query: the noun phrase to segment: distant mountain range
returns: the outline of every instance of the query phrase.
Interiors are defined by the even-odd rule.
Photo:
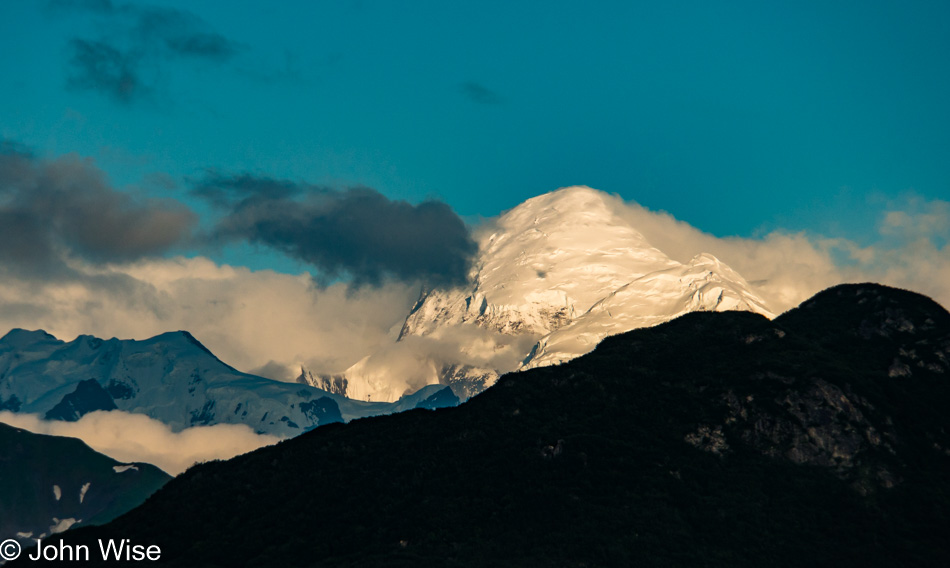
[[[44,538],[72,527],[104,523],[144,502],[146,498],[172,478],[152,465],[140,463],[122,463],[96,452],[77,439],[35,434],[0,423],[0,540],[13,538],[25,544],[32,543],[34,538]]]
[[[92,411],[117,409],[147,415],[163,422],[176,431],[196,425],[245,424],[257,432],[285,436],[293,436],[320,425],[425,406],[459,403],[455,397],[438,394],[445,386],[432,385],[392,403],[356,401],[306,385],[277,381],[240,372],[221,361],[186,331],[170,332],[142,341],[113,339],[107,340],[83,335],[70,342],[59,340],[45,332],[15,329],[0,338],[0,410],[37,414],[48,419],[73,421]]]
[[[682,264],[652,245],[631,224],[616,213],[607,194],[587,187],[570,187],[532,198],[503,214],[481,237],[469,287],[450,290],[426,290],[408,315],[400,334],[400,341],[419,336],[442,341],[473,327],[482,333],[469,332],[456,353],[435,353],[418,364],[428,384],[447,384],[463,400],[491,386],[503,372],[565,362],[592,350],[604,337],[637,328],[653,326],[692,311],[744,310],[775,317],[765,302],[740,275],[710,254],[701,254]],[[339,375],[320,375],[304,370],[299,381],[361,400],[395,401],[406,392],[405,378],[392,376],[382,364],[374,364],[372,353]]]
[[[257,432],[290,437],[319,426],[361,417],[419,408],[431,409],[460,403],[448,387],[437,385],[426,387],[393,403],[356,401],[304,385],[276,381],[240,372],[223,363],[187,332],[168,333],[142,341],[81,337],[66,343],[44,332],[15,329],[0,338],[0,410],[36,414],[48,420],[75,421],[93,411],[121,410],[148,415],[178,430],[198,425],[245,424]],[[171,477],[149,464],[122,464],[92,450],[78,439],[36,435],[0,423],[0,541],[8,536],[24,542],[83,525],[107,521],[135,507]]]
[[[455,408],[413,411],[321,427],[290,440],[227,461],[199,465],[170,482],[143,505],[104,527],[81,528],[62,537],[72,545],[118,536],[161,547],[164,566],[950,566],[950,432],[950,313],[924,296],[875,285],[841,285],[821,293],[774,320],[750,312],[690,313],[663,324],[607,338],[591,353],[565,363],[506,375],[493,387]]]

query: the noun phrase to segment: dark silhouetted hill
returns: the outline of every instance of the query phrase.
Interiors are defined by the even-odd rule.
[[[0,422],[0,540],[12,538],[26,544],[33,538],[45,537],[70,527],[105,523],[137,506],[172,478],[151,464],[137,463],[124,464],[95,451],[79,439],[35,434]]]
[[[842,285],[823,292],[774,321],[746,312],[692,313],[665,324],[608,338],[592,353],[563,365],[507,375],[495,386],[460,407],[410,412],[331,425],[235,459],[196,466],[174,480],[141,506],[108,525],[67,534],[71,544],[113,537],[162,546],[164,566],[950,566],[950,313],[921,295],[875,285]]]

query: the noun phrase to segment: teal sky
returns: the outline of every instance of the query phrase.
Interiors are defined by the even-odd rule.
[[[46,3],[16,0],[0,4],[0,136],[50,158],[72,153],[91,158],[117,188],[178,199],[206,215],[209,208],[186,192],[189,184],[213,171],[229,175],[243,173],[337,187],[368,185],[393,200],[441,199],[466,220],[495,215],[530,197],[567,185],[586,184],[663,211],[717,236],[756,236],[773,229],[806,230],[860,240],[874,230],[884,203],[911,195],[923,200],[948,199],[950,189],[950,2],[910,2],[607,2],[583,5],[577,2],[246,2],[187,1]],[[77,61],[77,40],[109,46],[124,55],[135,88],[119,92],[108,81],[116,70],[83,68]],[[136,19],[155,10],[211,42],[173,50]],[[281,268],[293,265],[275,253],[250,253],[232,248],[211,255],[220,260]],[[88,74],[97,72],[107,75],[97,84]]]

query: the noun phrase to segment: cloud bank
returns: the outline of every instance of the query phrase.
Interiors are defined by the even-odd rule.
[[[268,377],[289,380],[299,374],[301,364],[316,372],[339,372],[394,338],[419,291],[411,285],[395,282],[374,288],[351,289],[345,282],[323,287],[316,286],[308,274],[292,275],[219,265],[205,258],[148,259],[130,263],[99,266],[72,262],[72,278],[36,280],[8,277],[0,281],[0,330],[16,328],[43,329],[66,341],[84,333],[104,337],[143,339],[171,330],[186,329],[225,362],[247,373],[264,368],[272,361],[280,363],[265,373]]]
[[[822,289],[844,282],[876,282],[915,291],[929,296],[946,307],[950,305],[950,202],[939,200],[925,200],[913,195],[885,203],[880,212],[875,239],[862,243],[846,238],[777,230],[759,238],[718,237],[705,233],[665,212],[656,212],[614,196],[613,203],[615,213],[626,219],[655,246],[677,260],[684,261],[701,252],[712,253],[743,275],[778,312],[792,308]]]
[[[367,395],[372,395],[371,400],[377,400],[380,395],[390,396],[393,401],[406,392],[411,393],[428,385],[438,383],[444,365],[468,366],[485,370],[496,370],[502,373],[516,370],[540,336],[528,333],[514,336],[483,328],[473,324],[461,324],[453,327],[442,328],[427,336],[408,335],[398,342],[386,344],[358,363],[354,369],[356,377],[348,373],[349,386],[348,395],[367,401]]]
[[[227,459],[279,441],[275,436],[255,434],[247,425],[222,424],[189,428],[176,433],[163,423],[143,415],[116,411],[94,411],[73,422],[51,421],[42,420],[36,415],[0,411],[0,422],[40,434],[79,438],[96,451],[123,462],[143,462],[150,463],[173,475],[178,475],[195,463],[218,459]]]

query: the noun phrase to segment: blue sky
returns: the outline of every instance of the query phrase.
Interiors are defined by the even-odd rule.
[[[946,199],[950,192],[950,8],[946,2],[792,2],[607,2],[591,5],[569,2],[244,2],[91,0],[53,3],[18,1],[0,3],[0,73],[0,136],[50,159],[72,153],[91,158],[117,188],[182,201],[208,222],[212,211],[187,189],[210,173],[251,175],[338,188],[367,185],[393,200],[440,199],[468,221],[494,215],[530,197],[567,185],[586,184],[672,215],[714,235],[755,237],[776,229],[871,240],[889,202]],[[114,68],[96,82],[79,60],[80,45],[106,46],[122,56],[135,88],[120,92],[108,82]],[[204,253],[223,261],[295,271],[302,266],[264,248],[232,245]],[[166,27],[143,25],[143,14],[164,14]],[[211,42],[169,48],[184,36]]]

